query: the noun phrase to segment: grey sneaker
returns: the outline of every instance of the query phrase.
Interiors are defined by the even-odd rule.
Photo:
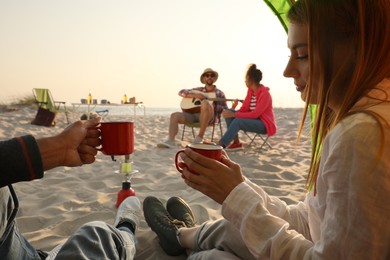
[[[185,227],[185,223],[181,221],[172,218],[169,214],[160,200],[155,197],[149,196],[144,199],[143,206],[144,216],[146,221],[149,226],[157,235],[159,239],[160,244],[162,248],[168,255],[173,256],[177,256],[185,253],[185,249],[178,243],[177,233],[179,229]]]
[[[176,148],[177,145],[175,141],[173,140],[166,140],[168,141],[158,143],[157,146],[157,147],[162,148]]]
[[[194,227],[195,225],[195,219],[192,211],[188,204],[181,198],[179,197],[173,197],[169,198],[166,205],[168,213],[170,214],[172,218],[182,221],[185,223],[186,227]]]
[[[195,144],[199,143],[203,143],[203,138],[199,137],[201,136],[196,136],[196,137],[193,142]]]
[[[121,203],[117,211],[117,213],[114,225],[116,227],[120,224],[124,222],[127,222],[133,225],[135,231],[139,224],[142,213],[141,212],[141,205],[139,199],[135,196],[129,196]]]

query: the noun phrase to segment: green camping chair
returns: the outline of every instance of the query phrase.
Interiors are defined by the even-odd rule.
[[[65,113],[67,124],[69,124],[68,112],[67,111],[66,106],[64,101],[54,101],[54,100],[49,89],[39,88],[33,88],[33,94],[37,103],[39,108],[47,109],[55,113]]]

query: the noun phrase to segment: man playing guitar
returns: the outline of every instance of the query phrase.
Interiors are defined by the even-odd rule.
[[[189,89],[182,89],[179,93],[179,95],[194,105],[189,107],[184,108],[183,103],[189,103],[187,102],[182,102],[182,108],[183,112],[175,112],[171,114],[170,119],[168,140],[164,142],[158,143],[157,147],[166,148],[171,148],[176,147],[175,138],[179,129],[178,124],[193,123],[199,122],[200,126],[198,134],[193,143],[199,143],[203,142],[203,139],[207,126],[211,124],[215,119],[219,117],[223,110],[228,108],[226,103],[225,94],[213,84],[218,80],[218,73],[210,68],[206,68],[200,77],[200,81],[206,86]],[[209,98],[211,94],[216,98]]]

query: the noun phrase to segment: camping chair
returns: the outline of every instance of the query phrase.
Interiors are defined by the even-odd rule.
[[[223,134],[222,129],[222,123],[220,119],[220,115],[215,115],[214,120],[208,127],[212,126],[211,142],[213,142],[214,138],[215,126],[218,125],[219,125],[220,132],[221,138]],[[198,122],[194,123],[187,123],[183,124],[183,128],[181,140],[183,141],[185,132],[186,126],[191,128],[192,132],[193,138],[195,138],[195,133],[194,128],[198,128],[200,127],[200,123]]]
[[[135,106],[133,107],[134,109],[134,118],[136,118],[136,114],[137,110],[138,109],[142,111],[143,109],[143,114],[145,117],[146,111],[146,109],[142,101],[136,101],[136,97],[130,97],[129,100],[130,101],[125,103],[128,104]]]
[[[82,120],[86,120],[90,119],[95,118],[98,116],[99,116],[103,119],[109,114],[109,110],[107,109],[103,109],[105,110],[96,110],[95,113],[91,112],[88,114],[85,113],[81,115],[80,119]]]
[[[243,131],[246,136],[250,139],[248,146],[249,147],[253,145],[257,144],[255,140],[256,140],[256,138],[261,142],[261,146],[260,146],[259,150],[262,150],[265,145],[269,147],[269,148],[273,148],[272,147],[268,141],[269,137],[268,135],[264,134],[264,135],[259,133],[244,131]]]
[[[98,115],[104,119],[109,113],[109,110],[107,109],[103,109],[105,110],[97,110],[95,111],[97,114]]]
[[[39,108],[47,109],[55,113],[59,113],[64,112],[66,117],[67,124],[69,124],[69,120],[67,111],[66,106],[64,101],[54,101],[54,100],[49,89],[39,88],[33,88],[33,94],[37,103]],[[63,108],[60,107],[63,106]]]

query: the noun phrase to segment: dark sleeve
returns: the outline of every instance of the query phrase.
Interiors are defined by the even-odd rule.
[[[43,177],[43,164],[38,146],[34,137],[28,134],[27,136],[19,137],[0,142],[0,163],[1,167],[0,174],[0,187],[2,187],[14,183],[22,181],[28,181],[41,178]]]

